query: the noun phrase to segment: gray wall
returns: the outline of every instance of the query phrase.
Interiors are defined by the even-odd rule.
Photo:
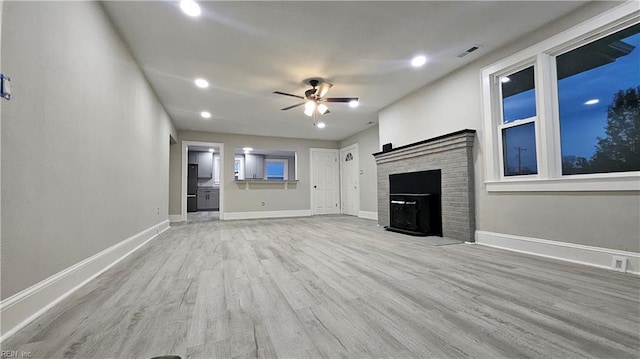
[[[178,145],[171,146],[170,191],[170,202],[169,213],[173,215],[179,215],[181,210],[181,161],[182,141],[214,142],[224,144],[224,158],[222,159],[225,177],[220,179],[224,184],[224,213],[231,212],[274,211],[293,210],[310,210],[310,183],[309,148],[338,148],[338,141],[331,141],[285,138],[185,131],[178,131]],[[296,151],[298,156],[298,185],[290,185],[288,190],[282,189],[282,185],[275,185],[258,189],[245,190],[244,184],[240,185],[235,183],[233,174],[234,158],[234,150],[239,147],[250,147],[268,150],[289,150]],[[261,206],[264,201],[266,206]]]
[[[375,158],[371,155],[381,150],[379,143],[378,125],[376,125],[352,136],[345,139],[340,142],[340,149],[358,142],[359,168],[363,173],[359,176],[360,196],[360,211],[377,212],[377,176]]]
[[[150,88],[136,62],[96,2],[12,2],[4,3],[1,51],[2,71],[12,78],[13,98],[2,104],[1,156],[2,178],[2,216],[1,287],[3,299],[167,219],[169,176],[169,140],[173,129],[169,118]]]
[[[380,143],[392,143],[396,147],[467,128],[478,130],[474,151],[476,214],[477,229],[487,231],[638,252],[640,232],[640,195],[636,192],[618,193],[614,192],[528,193],[487,193],[484,184],[484,160],[482,151],[481,92],[480,69],[541,41],[618,4],[611,2],[601,2],[587,5],[570,15],[546,26],[542,29],[516,41],[511,45],[484,57],[465,67],[411,94],[382,110],[379,115]]]

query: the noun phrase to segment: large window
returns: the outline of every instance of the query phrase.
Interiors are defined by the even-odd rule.
[[[537,191],[628,190],[640,190],[640,16],[632,3],[625,3],[599,16],[483,69],[484,137],[486,161],[486,182],[488,191]]]
[[[562,157],[562,175],[624,171],[640,171],[640,114],[639,109],[640,93],[640,25],[635,25],[556,57],[561,149]]]

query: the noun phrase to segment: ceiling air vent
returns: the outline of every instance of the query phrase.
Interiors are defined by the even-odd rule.
[[[462,58],[475,51],[479,49],[481,47],[478,45],[474,45],[460,54],[455,57],[460,58]]]

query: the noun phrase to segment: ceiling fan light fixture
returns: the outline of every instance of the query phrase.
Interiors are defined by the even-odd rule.
[[[357,100],[351,100],[349,103],[349,105],[351,108],[355,108],[359,106],[359,101]]]
[[[192,17],[196,17],[200,15],[201,13],[201,9],[200,7],[195,1],[191,0],[182,0],[180,3],[180,7],[183,12],[187,15]]]
[[[317,108],[319,113],[322,115],[323,115],[328,111],[328,107],[327,106],[323,104],[319,104]],[[321,123],[317,124],[320,125],[320,124]]]
[[[318,122],[316,125],[316,127],[321,129],[326,127],[325,123],[323,122]]]
[[[305,103],[305,107],[304,114],[310,117],[312,116],[316,108],[316,103],[313,101],[308,101]]]

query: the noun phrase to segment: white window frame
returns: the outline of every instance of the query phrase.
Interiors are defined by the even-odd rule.
[[[244,180],[245,178],[244,173],[245,161],[244,156],[242,156],[236,155],[234,158],[234,178],[235,176],[235,164],[239,162],[238,180]]]
[[[538,82],[537,75],[538,71],[534,58],[529,60],[514,67],[511,67],[501,73],[494,75],[493,80],[496,84],[497,98],[499,113],[499,118],[495,126],[498,138],[499,171],[501,180],[517,178],[518,180],[539,178],[540,159],[538,155],[540,151],[540,137],[538,133],[538,111],[540,110],[538,96]],[[513,175],[509,176],[505,175],[505,170],[504,166],[505,160],[505,154],[503,146],[503,130],[513,127],[517,127],[529,123],[533,123],[535,136],[536,147],[536,158],[537,174],[523,175]],[[536,109],[536,115],[532,117],[523,119],[519,119],[505,124],[503,121],[504,117],[502,89],[500,78],[511,75],[532,66],[534,70],[534,89]]]
[[[214,160],[213,165],[214,163],[214,182],[215,184],[219,184],[220,182],[220,155],[218,154],[214,154],[213,156]]]
[[[557,101],[557,88],[555,57],[627,27],[640,22],[640,9],[634,0],[623,4],[485,68],[481,70],[482,83],[483,125],[485,160],[485,185],[488,192],[585,191],[640,191],[640,171],[571,175],[562,175],[562,169],[560,146],[559,113]],[[499,78],[509,73],[514,73],[531,65],[534,64],[537,117],[533,119],[535,128],[538,171],[537,175],[504,176],[502,145],[502,127],[513,123],[503,124],[501,88]],[[525,123],[519,120],[518,125]]]
[[[264,179],[268,181],[267,168],[267,164],[270,163],[282,163],[283,165],[283,180],[288,180],[288,163],[289,161],[285,159],[265,159],[264,174]]]

